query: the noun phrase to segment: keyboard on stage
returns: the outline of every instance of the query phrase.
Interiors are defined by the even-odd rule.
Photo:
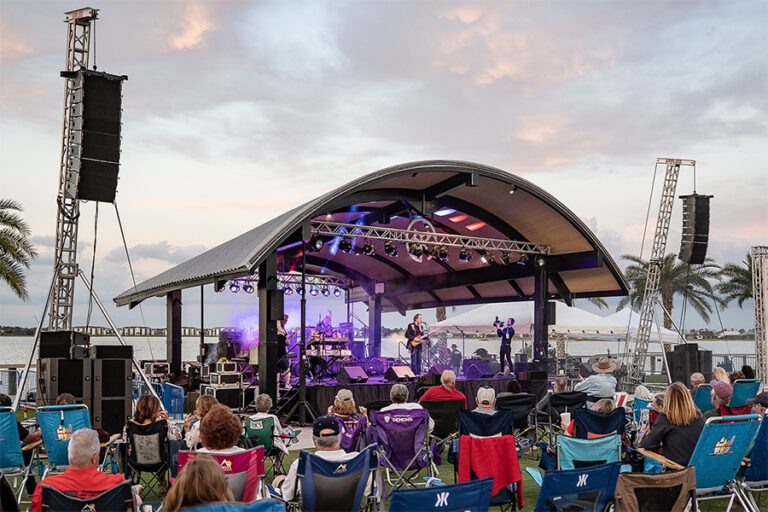
[[[349,349],[306,349],[306,355],[312,357],[348,357],[352,356],[352,351]]]

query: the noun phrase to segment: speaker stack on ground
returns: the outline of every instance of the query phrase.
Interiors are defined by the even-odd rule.
[[[91,356],[93,379],[93,400],[90,409],[94,427],[103,429],[111,434],[120,433],[131,415],[132,409],[131,399],[133,390],[132,379],[132,364],[133,346],[111,346],[93,346],[91,352]]]
[[[695,342],[675,346],[673,351],[666,353],[666,358],[672,381],[678,381],[688,385],[691,373],[699,372],[703,374],[706,382],[711,379],[712,367],[712,352],[708,350],[700,350]]]
[[[714,196],[695,194],[680,196],[683,201],[683,218],[679,258],[684,262],[690,264],[701,264],[705,262],[708,245],[708,240],[710,217],[710,199]]]

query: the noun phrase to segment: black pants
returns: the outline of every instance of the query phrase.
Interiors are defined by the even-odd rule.
[[[411,349],[411,369],[415,375],[421,375],[422,350],[422,344],[420,344],[416,347]]]
[[[505,369],[505,358],[508,363],[511,373],[513,370],[513,364],[511,360],[511,345],[502,344],[500,348],[500,371],[503,373]]]

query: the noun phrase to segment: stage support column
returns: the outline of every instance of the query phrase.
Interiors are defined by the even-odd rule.
[[[283,317],[284,308],[282,291],[277,289],[278,280],[277,273],[277,262],[276,255],[273,251],[266,258],[259,267],[258,272],[259,324],[259,392],[268,394],[272,399],[277,404],[277,320]]]
[[[375,294],[369,297],[368,306],[369,304],[369,326],[368,353],[369,357],[381,357],[381,317],[382,313],[381,302],[381,294]]]
[[[166,294],[166,310],[167,314],[166,337],[166,357],[170,365],[170,371],[176,375],[181,374],[182,364],[182,302],[181,300],[182,294],[181,290],[175,290]]]
[[[547,317],[548,287],[547,260],[545,255],[540,255],[533,258],[534,270],[534,324],[533,347],[533,359],[537,364],[537,370],[543,371],[547,371],[548,345],[548,319]]]

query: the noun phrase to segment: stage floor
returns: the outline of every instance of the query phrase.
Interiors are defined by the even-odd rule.
[[[348,389],[352,391],[356,404],[359,406],[372,401],[389,400],[389,391],[394,382],[385,381],[382,375],[369,378],[366,383],[352,384],[340,384],[334,379],[328,379],[307,384],[307,399],[316,414],[321,415],[327,413],[329,407],[333,405],[333,401],[336,394],[340,389]],[[514,376],[503,378],[469,379],[457,378],[457,388],[465,394],[470,409],[475,408],[475,399],[478,389],[483,386],[490,386],[494,388],[497,394],[506,391],[509,382],[515,380]],[[419,388],[425,385],[418,380],[410,382],[401,382],[409,388],[409,401],[413,401]]]

